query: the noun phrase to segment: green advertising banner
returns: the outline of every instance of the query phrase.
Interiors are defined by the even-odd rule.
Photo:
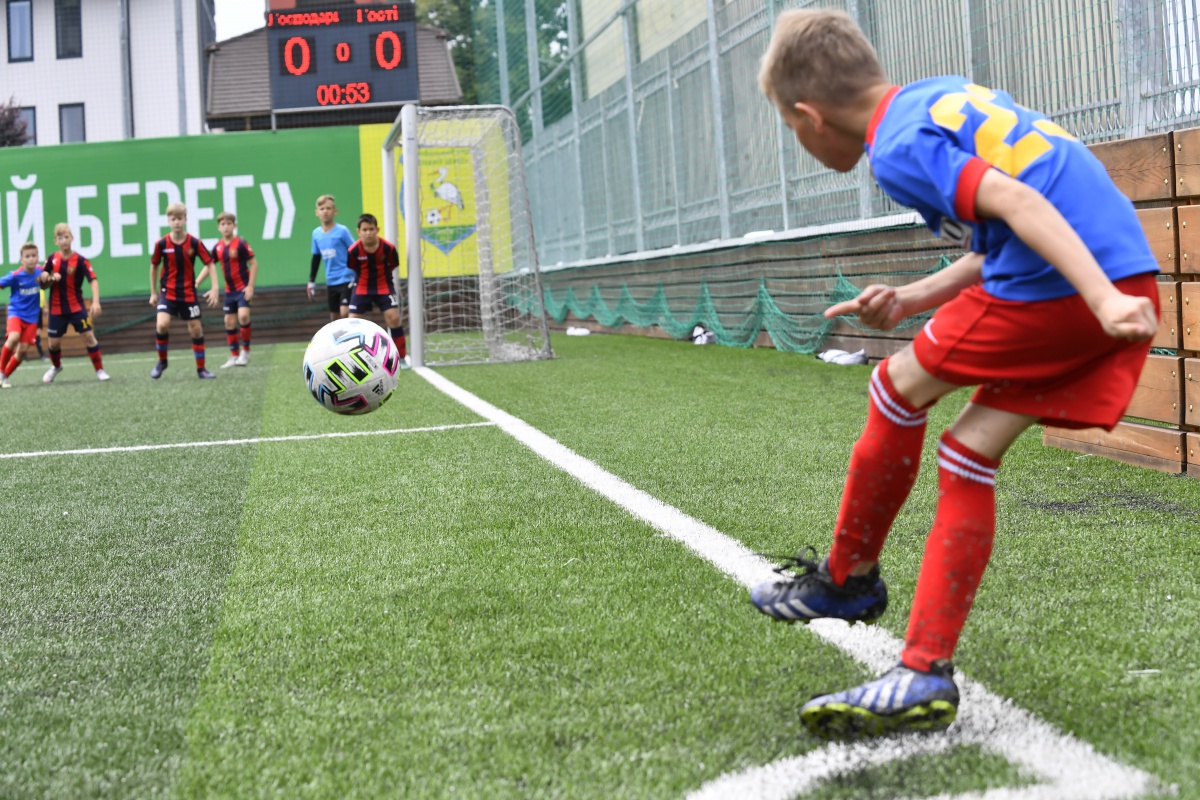
[[[149,260],[155,241],[168,232],[165,210],[170,203],[183,202],[188,208],[188,230],[211,246],[219,237],[215,216],[226,209],[238,215],[238,233],[252,245],[258,259],[258,286],[303,284],[308,279],[316,197],[330,193],[338,199],[339,220],[353,231],[355,218],[363,211],[363,176],[380,170],[377,149],[369,162],[370,170],[363,168],[362,133],[358,127],[328,127],[274,132],[254,132],[89,144],[0,149],[0,271],[17,268],[21,245],[29,240],[38,244],[43,261],[54,250],[53,229],[58,222],[70,223],[75,235],[75,249],[93,261],[104,298],[149,294]]]

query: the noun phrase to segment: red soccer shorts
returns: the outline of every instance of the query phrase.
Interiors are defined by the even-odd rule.
[[[19,342],[27,344],[35,344],[39,330],[37,323],[29,323],[14,317],[9,317],[7,323],[6,334],[9,335],[16,333],[20,335]]]
[[[913,342],[914,354],[924,369],[940,380],[962,386],[979,385],[971,402],[1005,411],[1038,417],[1040,422],[1066,428],[1102,427],[1111,431],[1126,410],[1150,348],[1150,341],[1130,342],[1109,338],[1080,295],[1035,302],[999,300],[975,285],[940,307]],[[1155,276],[1149,273],[1121,279],[1114,284],[1123,293],[1150,298],[1159,310]]]

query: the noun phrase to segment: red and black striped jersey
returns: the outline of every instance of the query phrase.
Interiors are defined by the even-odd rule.
[[[153,266],[164,265],[159,284],[165,300],[193,303],[197,302],[194,265],[197,257],[206,265],[213,264],[213,258],[203,243],[188,233],[183,243],[176,244],[169,235],[157,240],[151,260]]]
[[[391,281],[391,271],[399,266],[399,261],[397,247],[381,237],[375,252],[368,252],[361,240],[356,241],[348,250],[348,265],[357,275],[357,285],[355,291],[356,295],[377,294],[392,294],[394,290]]]
[[[83,293],[83,282],[97,280],[93,267],[87,259],[75,251],[67,258],[60,252],[50,256],[44,267],[47,273],[60,275],[59,281],[48,285],[48,312],[53,315],[68,315],[87,310]]]
[[[250,278],[249,261],[254,258],[254,252],[247,242],[236,235],[229,243],[221,240],[213,247],[213,254],[216,260],[221,263],[225,275],[225,291],[244,291],[248,284]]]

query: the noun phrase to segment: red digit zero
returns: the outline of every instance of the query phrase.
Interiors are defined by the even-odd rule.
[[[349,44],[344,42],[339,42],[336,47],[336,57],[339,62],[346,62],[350,61],[351,51]]]
[[[304,75],[309,70],[311,62],[311,56],[307,40],[302,37],[291,37],[284,46],[284,58],[285,66],[291,74],[298,76]],[[301,60],[298,66],[296,63],[295,52],[298,47],[301,52]]]
[[[403,57],[401,42],[396,32],[388,30],[379,34],[376,40],[376,56],[378,65],[385,70],[393,70],[401,64]],[[391,58],[385,58],[385,42],[392,44]]]

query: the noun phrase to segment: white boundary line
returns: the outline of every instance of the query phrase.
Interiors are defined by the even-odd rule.
[[[704,784],[689,798],[766,798],[788,800],[802,795],[826,778],[921,754],[936,754],[960,744],[972,744],[1005,757],[1024,773],[1042,782],[1035,786],[952,795],[960,800],[1114,800],[1139,797],[1153,791],[1175,793],[1176,787],[1165,786],[1145,772],[1110,760],[1086,743],[1060,731],[959,673],[962,706],[955,725],[944,735],[898,737],[858,744],[831,744],[803,755],[725,775]],[[467,391],[427,367],[412,370],[436,388],[500,428],[546,460],[663,533],[688,547],[746,587],[777,577],[768,562],[732,538],[635,487],[524,422]],[[818,620],[805,628],[880,673],[897,662],[902,643],[892,634],[877,627],[849,626],[840,621]]]
[[[404,429],[393,429],[369,431],[335,432],[321,434],[247,438],[243,439],[176,443],[67,450],[13,453],[0,453],[0,460],[62,456],[88,455],[112,453],[138,452],[170,449],[227,446],[277,442],[408,434],[494,426],[492,422],[471,423]]]

